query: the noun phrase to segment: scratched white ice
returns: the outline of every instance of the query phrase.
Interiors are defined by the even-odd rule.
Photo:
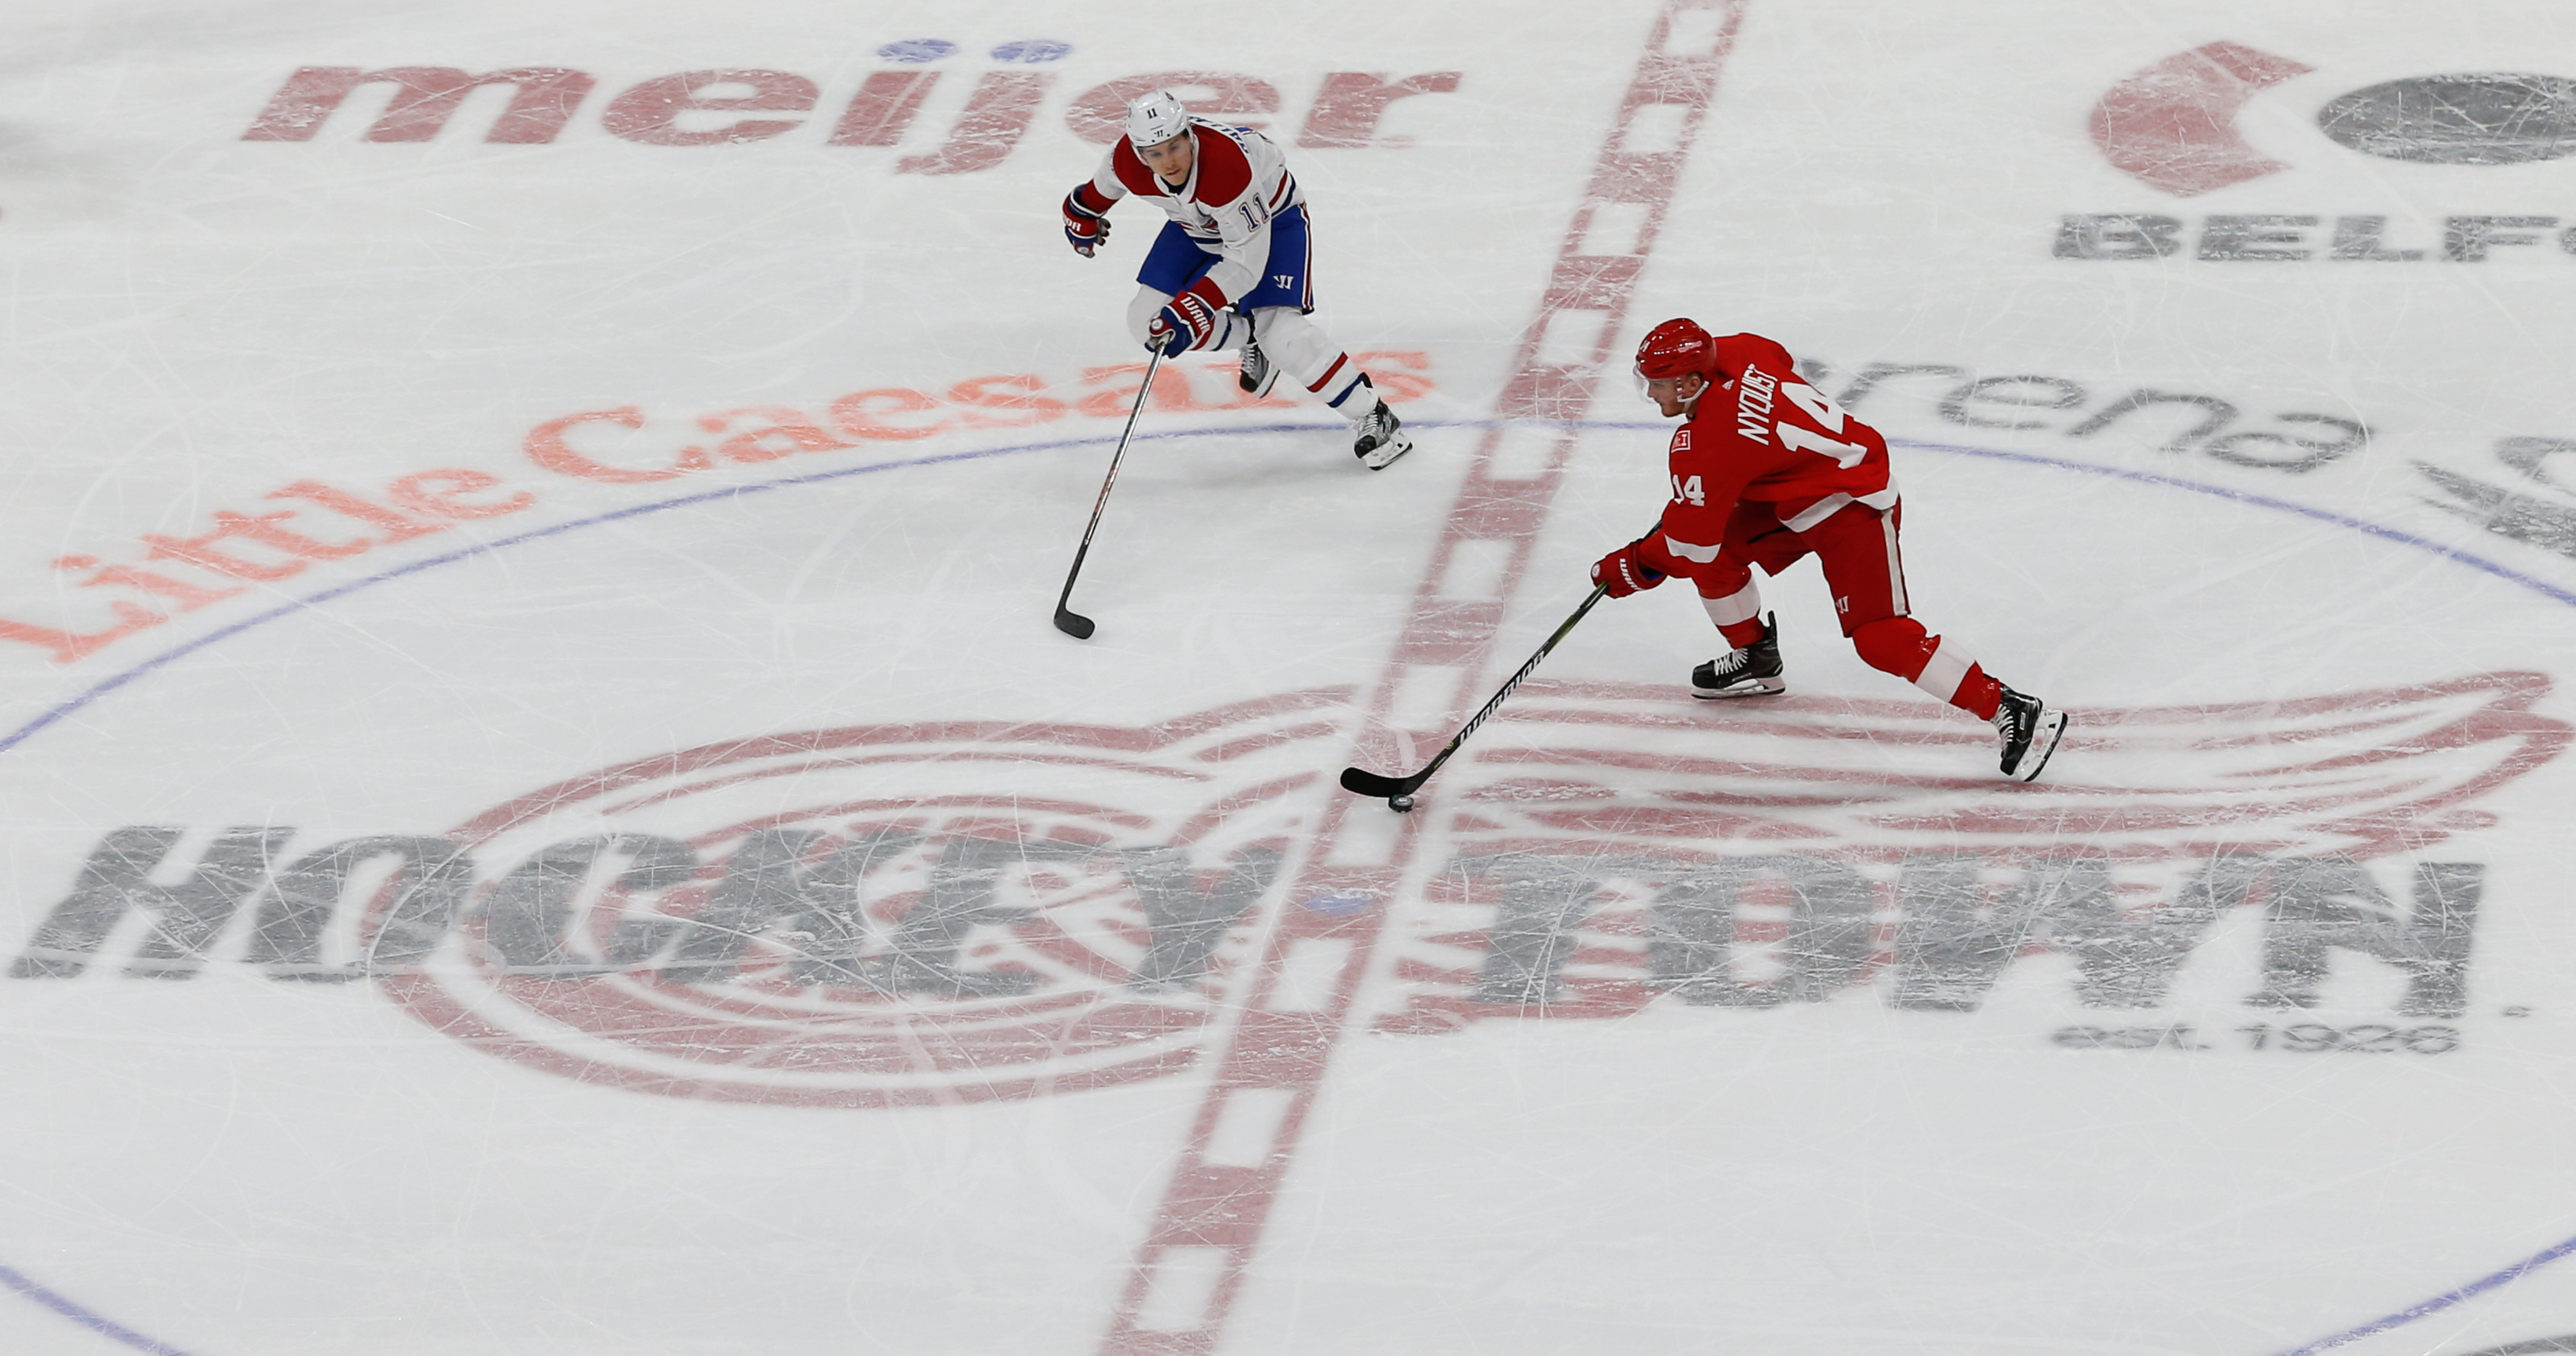
[[[1609,5],[599,4],[95,1],[0,14],[0,523],[0,1349],[46,1356],[1389,1353],[2488,1353],[2576,1350],[2576,940],[2560,863],[2576,629],[2576,413],[2576,20],[2543,3],[2304,5],[1628,0]],[[1855,658],[1811,563],[1764,584],[1788,653],[1788,697],[1695,704],[1686,675],[1719,644],[1683,584],[1597,607],[1401,817],[1334,786],[1342,766],[1419,767],[1585,596],[1587,563],[1653,522],[1667,437],[1625,370],[1638,335],[1671,314],[1780,338],[1820,388],[1894,439],[1915,612],[2006,680],[2075,713],[2039,785],[2000,782],[1986,729]],[[1321,408],[1240,398],[1226,363],[1184,359],[1147,400],[1073,600],[1100,628],[1082,643],[1047,624],[1139,379],[1119,318],[1158,216],[1127,204],[1100,259],[1065,249],[1054,204],[1097,163],[1104,109],[1157,82],[1280,141],[1313,206],[1318,318],[1402,410],[1419,450],[1371,474]]]

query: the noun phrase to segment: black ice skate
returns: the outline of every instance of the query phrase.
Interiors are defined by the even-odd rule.
[[[1248,337],[1242,350],[1238,383],[1240,389],[1256,398],[1266,397],[1278,378],[1278,370],[1267,358],[1260,348],[1256,339]]]
[[[2040,699],[2021,694],[2005,685],[1993,723],[2001,744],[2000,770],[2009,778],[2026,782],[2036,779],[2060,741],[2069,720],[2065,713],[2048,708]]]
[[[1413,445],[1412,439],[1401,431],[1401,420],[1381,399],[1355,426],[1354,455],[1370,470],[1382,469],[1411,450]]]
[[[1699,699],[1713,699],[1771,695],[1784,692],[1783,665],[1777,642],[1776,616],[1765,615],[1763,635],[1749,647],[1734,650],[1714,660],[1700,664],[1692,673],[1692,694]]]

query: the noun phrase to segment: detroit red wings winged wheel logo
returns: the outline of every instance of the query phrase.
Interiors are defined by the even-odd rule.
[[[378,979],[419,1019],[480,1049],[588,1082],[687,1097],[843,1106],[968,1102],[1106,1086],[1179,1072],[1195,1063],[1285,881],[1354,732],[1345,693],[1320,691],[1239,704],[1143,728],[969,723],[863,726],[737,741],[610,769],[514,799],[457,830],[489,875],[453,938],[415,972]],[[1446,773],[1431,802],[1421,896],[1397,902],[1390,939],[1406,998],[1387,1028],[1430,1031],[1515,1008],[1478,998],[1513,943],[1495,909],[1497,861],[1575,863],[1601,877],[1577,932],[1568,916],[1563,1016],[1613,1015],[1670,992],[1648,973],[1648,891],[1621,884],[1692,863],[1826,861],[1859,880],[1928,853],[2012,864],[2077,851],[2115,862],[2129,890],[2222,853],[2366,857],[2421,850],[2488,821],[2471,802],[2560,753],[2571,729],[2530,709],[2549,687],[2537,674],[2496,674],[2278,703],[2086,711],[2047,782],[2020,786],[1981,775],[1992,742],[1983,727],[1927,702],[1791,698],[1710,709],[1659,685],[1531,684]],[[1739,909],[1740,942],[1761,942],[1760,908]]]
[[[1715,721],[1656,686],[1530,683],[1494,724],[1467,796],[1452,782],[1462,841],[1595,840],[1760,844],[1880,861],[1926,851],[1971,851],[2017,858],[2080,849],[2130,860],[2193,860],[2222,852],[2371,857],[2426,848],[2491,819],[2466,804],[2551,759],[2569,742],[2571,727],[2530,709],[2551,687],[2539,673],[2493,673],[2446,682],[2279,701],[2081,711],[2045,781],[2021,785],[1992,779],[1992,733],[1944,707],[1913,700],[1853,701],[1798,697],[1734,705]]]
[[[2025,785],[1994,780],[1990,734],[1932,703],[1785,697],[1708,712],[1658,686],[1532,683],[1488,730],[1488,742],[1442,791],[1450,853],[1395,943],[1405,996],[1380,1029],[1432,1033],[1491,1016],[1615,1017],[1676,992],[1688,1001],[1759,1007],[1870,984],[1899,960],[1909,916],[1906,880],[1945,882],[1959,905],[1999,916],[2038,895],[2149,927],[2215,860],[2348,859],[2420,853],[2494,821],[2473,803],[2563,752],[2571,727],[2531,709],[2551,685],[2538,673],[2493,673],[2444,682],[2269,702],[2081,711],[2045,781]],[[1898,968],[1890,1002],[1956,1007]]]
[[[1140,728],[974,722],[850,727],[738,741],[618,767],[541,790],[484,814],[453,834],[494,872],[452,942],[417,973],[382,981],[416,1017],[481,1049],[594,1083],[696,1098],[851,1106],[977,1101],[1104,1086],[1176,1071],[1193,1062],[1247,932],[1314,800],[1290,794],[1319,783],[1338,746],[1343,692],[1289,694]]]

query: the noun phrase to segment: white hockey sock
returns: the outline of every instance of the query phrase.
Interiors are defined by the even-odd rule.
[[[1268,307],[1254,313],[1255,329],[1266,357],[1299,389],[1356,422],[1375,408],[1374,389],[1365,372],[1308,317],[1292,307]]]
[[[1943,639],[1927,661],[1923,670],[1914,681],[1918,688],[1946,702],[1954,702],[1959,688],[1977,661]]]
[[[1749,579],[1744,587],[1734,593],[1721,598],[1702,597],[1702,603],[1712,623],[1721,628],[1752,620],[1760,614],[1761,602],[1757,581]]]

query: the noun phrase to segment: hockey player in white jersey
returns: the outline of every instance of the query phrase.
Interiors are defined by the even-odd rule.
[[[1074,249],[1088,259],[1109,236],[1108,209],[1130,192],[1156,200],[1169,218],[1138,272],[1139,290],[1128,311],[1129,328],[1136,340],[1168,357],[1199,350],[1242,350],[1240,386],[1256,395],[1267,395],[1282,376],[1353,422],[1355,455],[1370,469],[1381,469],[1411,449],[1412,442],[1365,372],[1313,322],[1308,215],[1301,192],[1276,144],[1257,132],[1191,116],[1172,93],[1161,89],[1130,104],[1123,134],[1091,180],[1072,189],[1063,202],[1064,230]]]

